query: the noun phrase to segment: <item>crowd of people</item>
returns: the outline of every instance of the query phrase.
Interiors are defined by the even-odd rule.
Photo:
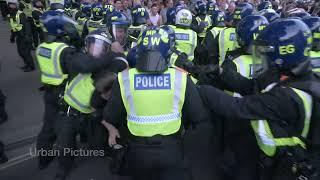
[[[320,179],[320,110],[320,8],[319,1],[297,1],[293,0],[277,1],[227,1],[223,0],[165,1],[116,0],[91,2],[87,0],[82,2],[58,0],[47,1],[37,0],[7,0],[5,7],[2,2],[1,9],[4,19],[9,21],[11,31],[10,42],[16,43],[18,53],[25,63],[23,69],[26,73],[35,70],[35,64],[31,52],[34,48],[36,60],[40,70],[45,109],[43,125],[37,139],[37,149],[41,151],[77,149],[77,143],[84,143],[90,149],[109,151],[112,158],[112,172],[121,175],[126,174],[137,180],[150,179],[172,180],[181,179],[192,179],[190,168],[183,152],[184,135],[201,123],[208,122],[213,126],[212,139],[215,167],[220,179],[249,180],[283,180],[307,179],[316,180]],[[39,155],[39,169],[46,169],[55,158],[59,161],[54,180],[66,180],[72,169],[75,156],[71,153],[61,153],[56,156]],[[76,140],[80,134],[80,142]]]

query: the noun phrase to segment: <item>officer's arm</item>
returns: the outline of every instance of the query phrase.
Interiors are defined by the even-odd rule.
[[[32,14],[33,19],[37,21],[40,19],[41,13],[37,11],[33,11]]]
[[[121,96],[119,83],[117,78],[113,84],[112,91],[112,93],[110,99],[105,107],[103,111],[103,120],[107,122],[112,124],[117,127],[121,125],[125,122],[126,116],[126,112]]]
[[[219,33],[214,39],[213,35],[211,34],[213,36],[209,36],[211,37],[209,40],[207,46],[208,44],[208,59],[214,63],[212,64],[219,64]]]
[[[205,38],[203,40],[202,44],[198,44],[197,50],[200,56],[200,59],[197,60],[196,64],[212,64],[214,61],[210,59],[208,59],[209,51],[211,51],[213,50],[212,43],[214,42],[212,42],[214,38],[210,30],[206,34]]]
[[[200,94],[204,103],[213,113],[224,117],[228,119],[235,119],[258,120],[274,120],[278,122],[289,121],[295,120],[299,118],[299,108],[296,103],[288,94],[288,90],[281,88],[277,88],[277,90],[273,90],[266,93],[248,96],[240,98],[233,97],[220,90],[210,86],[201,86],[199,89]]]
[[[247,95],[253,94],[254,92],[254,81],[242,76],[241,74],[237,72],[236,67],[232,60],[228,59],[227,59],[223,62],[222,67],[222,72],[220,76],[220,79],[225,89],[231,91],[237,92],[241,94],[242,96]]]
[[[83,27],[83,30],[81,36],[82,39],[86,39],[85,38],[88,34],[89,32],[87,26],[88,21],[87,20]]]
[[[197,20],[196,21],[195,15],[192,20],[192,22],[190,28],[197,33],[200,32],[200,31]]]
[[[185,127],[195,127],[196,125],[209,119],[208,117],[209,115],[207,110],[204,105],[196,87],[196,86],[192,81],[188,75],[187,82],[186,91],[185,95],[185,99],[182,110],[182,117]]]
[[[27,19],[25,14],[23,13],[21,14],[20,15],[20,22],[23,26],[23,32],[22,32],[26,39],[30,39],[30,37],[29,37],[31,34],[31,28],[29,23]]]
[[[111,52],[109,56],[106,56],[111,59],[106,59],[105,57],[101,58],[94,58],[80,51],[78,51],[72,48],[68,48],[64,49],[61,55],[62,64],[63,68],[68,74],[73,73],[86,73],[95,72],[100,70],[108,66],[113,58],[116,56],[112,53]]]

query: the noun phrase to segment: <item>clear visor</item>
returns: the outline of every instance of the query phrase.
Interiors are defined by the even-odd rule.
[[[102,39],[105,37],[101,37],[97,35],[89,36],[91,35],[87,36],[86,41],[85,39],[85,44],[86,52],[90,55],[96,58],[102,57],[103,55],[107,54],[110,49],[110,44],[112,43],[108,40]]]
[[[259,45],[255,44],[253,47],[253,63],[250,68],[250,73],[253,78],[256,78],[268,71],[269,67],[268,59],[266,54],[269,53],[275,52],[275,50],[273,46],[267,46]]]
[[[112,26],[112,31],[114,38],[114,40],[118,42],[123,46],[126,44],[128,35],[128,28],[127,26],[113,25]]]

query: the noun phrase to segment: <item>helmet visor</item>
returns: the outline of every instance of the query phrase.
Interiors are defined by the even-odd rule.
[[[112,25],[112,31],[114,39],[114,40],[118,42],[123,46],[126,44],[128,35],[128,26],[122,25]]]
[[[275,48],[272,46],[265,46],[260,44],[260,45],[255,43],[253,47],[253,63],[250,67],[250,75],[254,78],[256,78],[268,71],[269,67],[267,53],[271,53],[275,52]]]
[[[90,55],[96,58],[102,57],[103,56],[109,52],[111,44],[111,41],[108,39],[102,36],[98,35],[90,35],[86,37],[85,44],[86,52]]]

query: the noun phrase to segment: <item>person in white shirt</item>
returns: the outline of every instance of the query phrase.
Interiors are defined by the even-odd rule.
[[[150,23],[152,23],[148,25],[158,26],[160,26],[164,23],[162,23],[162,19],[158,12],[159,10],[157,4],[153,4],[151,7],[150,18]]]

